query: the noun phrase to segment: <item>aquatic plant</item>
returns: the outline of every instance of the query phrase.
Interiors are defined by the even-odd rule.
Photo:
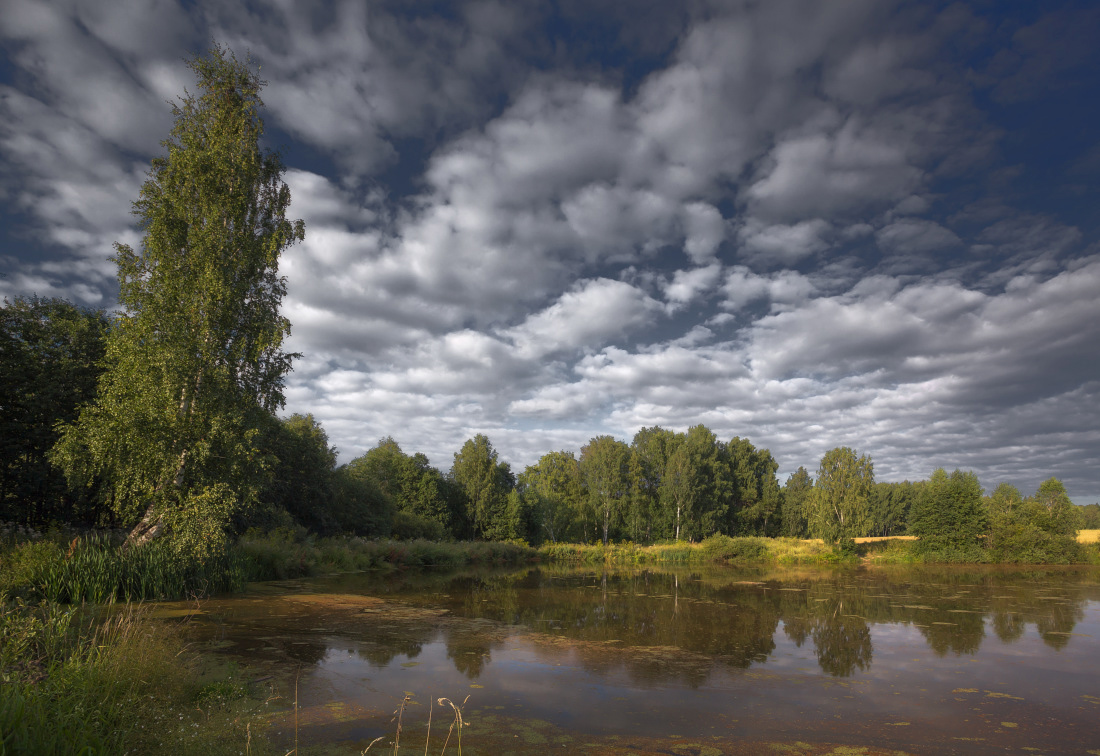
[[[111,600],[133,601],[145,599],[168,599],[233,591],[243,586],[246,576],[245,567],[238,555],[232,552],[210,555],[202,560],[187,557],[172,547],[171,542],[159,542],[125,550],[103,537],[93,536],[86,538],[74,538],[65,549],[50,541],[28,542],[18,545],[4,556],[5,577],[3,587],[12,592],[60,603],[104,603]]]

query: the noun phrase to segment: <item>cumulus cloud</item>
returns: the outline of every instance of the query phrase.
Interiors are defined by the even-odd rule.
[[[654,319],[660,308],[660,304],[635,287],[623,282],[600,278],[579,282],[549,307],[526,318],[524,322],[503,334],[515,343],[525,357],[534,359],[563,350],[589,350],[602,346],[614,337],[629,334]]]
[[[1020,101],[1089,79],[1094,12],[1061,11],[992,25],[963,5],[942,8],[866,0],[842,3],[784,0],[747,6],[661,6],[653,15],[600,6],[563,6],[554,12],[618,31],[598,40],[571,38],[544,24],[546,9],[491,2],[460,3],[447,15],[390,4],[59,3],[11,1],[5,7],[0,37],[11,72],[0,77],[0,195],[5,201],[0,295],[58,294],[96,305],[113,305],[112,242],[139,243],[129,212],[148,164],[171,125],[167,104],[191,79],[179,59],[202,49],[212,35],[262,66],[269,135],[285,147],[293,215],[307,221],[307,238],[283,257],[293,349],[305,354],[288,381],[288,410],[315,413],[346,460],[388,434],[445,468],[465,437],[484,431],[517,466],[552,448],[576,448],[598,432],[629,438],[642,425],[710,425],[723,439],[739,434],[773,450],[785,474],[841,443],[873,453],[880,478],[923,477],[936,465],[973,467],[989,485],[1004,477],[1029,488],[1052,473],[1066,477],[1073,495],[1100,496],[1090,461],[1100,449],[1097,427],[1096,230],[1078,200],[1030,201],[1047,189],[1050,136],[1064,133],[1078,155],[1092,148],[1053,117],[1040,135],[984,103]],[[1071,181],[1087,187],[1090,164],[1078,164]]]

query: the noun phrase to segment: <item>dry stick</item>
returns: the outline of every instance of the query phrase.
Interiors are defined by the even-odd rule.
[[[295,723],[295,730],[294,749],[293,753],[298,756],[298,731],[299,727],[298,718],[298,711],[299,707],[298,698],[298,685],[300,673],[300,663],[299,665],[295,680],[295,699],[294,703]]]
[[[462,718],[461,709],[454,704],[450,699],[444,698],[439,698],[438,701],[442,707],[445,701],[455,712],[455,719],[452,723],[448,731],[448,735],[441,754],[445,753],[452,732],[456,723],[458,726],[459,733],[458,736],[458,750],[459,756],[461,756],[461,731],[464,724]],[[463,702],[463,707],[470,696],[469,697],[469,694]]]
[[[429,700],[430,706],[429,719],[425,744],[425,756],[427,756],[430,740],[430,732],[431,724],[434,701],[430,696]]]
[[[396,713],[397,727],[394,748],[394,754],[397,755],[399,748],[399,742],[402,729],[402,718],[404,709],[411,696],[407,693],[406,693]]]

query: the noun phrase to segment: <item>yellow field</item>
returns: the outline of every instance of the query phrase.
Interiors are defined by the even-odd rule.
[[[1089,530],[1082,530],[1078,532],[1077,540],[1082,543],[1094,543],[1100,541],[1100,530],[1096,529],[1091,529]]]

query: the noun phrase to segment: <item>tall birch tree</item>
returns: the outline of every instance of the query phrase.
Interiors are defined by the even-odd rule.
[[[281,252],[304,237],[304,223],[285,217],[291,199],[280,156],[259,146],[264,130],[259,76],[227,50],[218,46],[188,63],[197,80],[197,92],[186,92],[173,107],[174,125],[164,146],[168,154],[156,158],[132,208],[143,236],[140,248],[115,244],[122,313],[110,329],[107,344],[107,369],[100,380],[97,398],[64,433],[54,456],[73,480],[104,479],[117,512],[134,526],[127,544],[139,544],[169,531],[182,546],[204,552],[224,540],[224,526],[233,512],[255,499],[265,461],[258,444],[262,416],[282,407],[284,378],[294,356],[281,348],[291,326],[278,310],[287,285],[277,270]]]
[[[869,500],[874,482],[873,463],[868,455],[856,456],[856,452],[848,447],[838,447],[827,452],[821,460],[811,494],[807,502],[807,512],[811,534],[822,539],[829,544],[835,544],[844,539],[862,537],[870,525]]]

